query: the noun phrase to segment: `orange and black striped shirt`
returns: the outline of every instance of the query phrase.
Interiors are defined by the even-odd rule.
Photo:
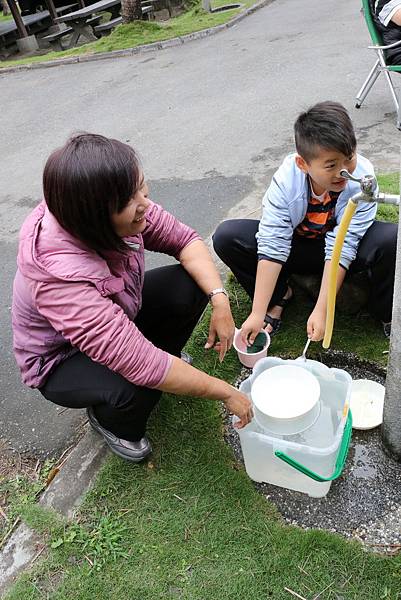
[[[324,237],[327,232],[333,230],[336,224],[335,217],[335,209],[339,193],[337,192],[326,192],[322,199],[320,200],[314,197],[310,188],[310,195],[306,214],[302,222],[297,226],[296,231],[297,235],[309,238],[319,238]]]

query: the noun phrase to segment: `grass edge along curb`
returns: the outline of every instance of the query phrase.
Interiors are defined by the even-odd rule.
[[[164,40],[141,45],[130,48],[115,50],[84,55],[71,56],[63,58],[40,62],[36,62],[12,66],[2,67],[0,61],[0,75],[22,71],[54,67],[71,64],[116,58],[131,56],[138,54],[162,50],[214,35],[235,25],[241,20],[275,1],[276,0],[263,0],[244,10],[225,23],[199,30],[180,36],[169,38]]]

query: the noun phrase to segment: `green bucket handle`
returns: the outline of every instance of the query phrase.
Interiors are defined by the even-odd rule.
[[[343,470],[347,456],[352,433],[352,415],[349,409],[347,420],[345,425],[341,444],[338,453],[334,473],[329,477],[324,477],[316,473],[281,451],[276,451],[275,456],[305,475],[318,482],[324,482],[331,481],[339,477]]]

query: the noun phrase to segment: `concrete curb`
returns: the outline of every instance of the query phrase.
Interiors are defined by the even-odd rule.
[[[73,515],[75,509],[80,503],[83,496],[92,484],[100,467],[108,453],[107,446],[101,437],[89,429],[70,454],[58,474],[43,494],[39,502],[43,506],[50,508],[69,518]],[[7,590],[23,570],[27,569],[38,553],[38,542],[40,542],[40,536],[26,525],[21,523],[6,543],[0,554],[0,597],[2,598]]]
[[[0,68],[0,75],[29,70],[49,68],[76,63],[82,63],[131,56],[165,49],[180,45],[217,34],[218,33],[234,26],[243,19],[260,9],[274,2],[274,0],[262,0],[260,2],[247,9],[234,17],[226,23],[213,27],[163,41],[148,44],[126,49],[88,55],[74,56],[43,62]]]

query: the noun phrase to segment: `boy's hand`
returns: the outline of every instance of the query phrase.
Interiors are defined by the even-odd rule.
[[[313,341],[319,341],[323,339],[325,333],[326,319],[326,309],[323,307],[319,307],[317,304],[314,309],[310,315],[307,324],[307,334],[309,338]]]
[[[251,313],[246,320],[242,325],[241,330],[241,339],[245,345],[250,346],[253,344],[257,335],[263,327],[264,323],[264,318],[254,314],[255,313]]]

